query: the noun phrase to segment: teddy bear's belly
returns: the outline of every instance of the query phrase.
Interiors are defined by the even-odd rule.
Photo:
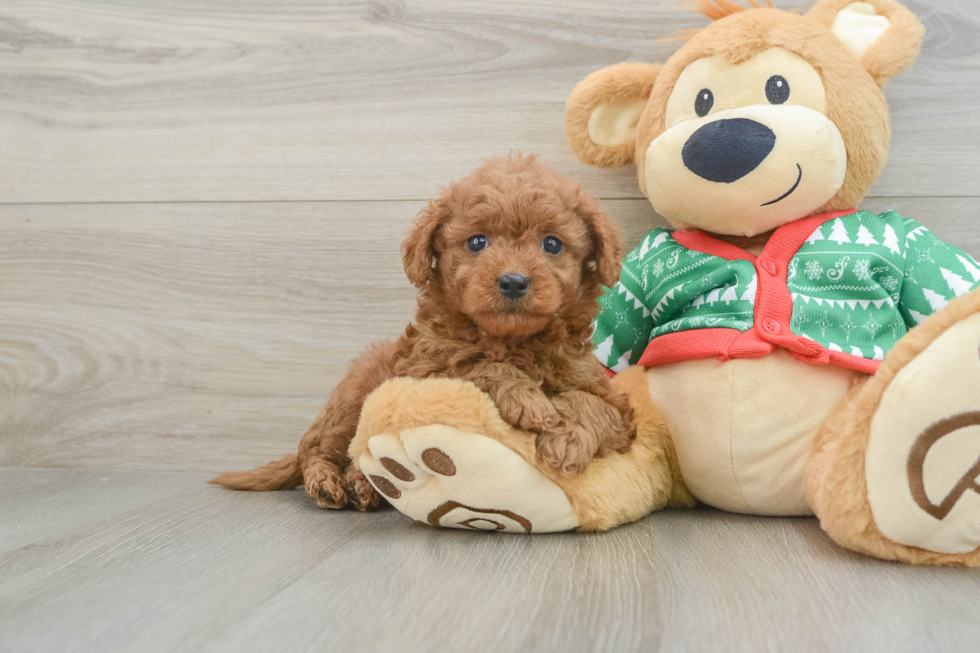
[[[711,358],[656,366],[648,370],[648,382],[652,398],[663,413],[676,449],[680,470],[687,487],[699,501],[726,511],[761,515],[812,515],[805,496],[803,477],[809,446],[815,433],[855,380],[868,375],[831,365],[807,365],[796,360],[782,348],[763,358],[721,361]]]

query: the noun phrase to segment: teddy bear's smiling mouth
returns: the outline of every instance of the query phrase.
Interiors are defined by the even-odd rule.
[[[765,203],[764,203],[759,206],[768,206],[777,203],[792,194],[796,190],[800,183],[802,178],[802,169],[799,163],[796,164],[798,171],[798,177],[796,181],[792,187],[785,193],[779,197],[775,199]]]

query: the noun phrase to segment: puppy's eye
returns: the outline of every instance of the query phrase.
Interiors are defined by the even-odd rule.
[[[714,102],[713,92],[709,89],[705,88],[698,93],[695,103],[695,112],[699,117],[703,117],[708,114],[712,107]]]
[[[549,254],[557,255],[563,250],[563,244],[559,239],[553,236],[547,236],[542,242],[542,249]]]
[[[489,243],[485,235],[472,235],[466,242],[466,247],[471,252],[476,253],[488,247]]]
[[[767,80],[765,92],[768,100],[772,104],[782,104],[786,102],[790,95],[790,88],[786,79],[779,75],[774,75]]]

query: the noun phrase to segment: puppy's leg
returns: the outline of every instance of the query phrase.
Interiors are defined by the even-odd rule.
[[[610,416],[613,426],[605,433],[598,455],[603,457],[610,452],[626,453],[638,435],[634,412],[628,396],[615,388],[605,381],[597,387],[590,389],[590,393],[595,395],[610,407],[619,416],[618,420]]]
[[[471,382],[490,396],[504,420],[513,426],[526,430],[540,432],[557,427],[561,418],[552,403],[536,382],[513,365],[502,363],[488,363],[479,365],[462,377]]]
[[[306,491],[321,508],[342,509],[350,503],[359,510],[365,511],[377,508],[381,498],[359,471],[349,467],[348,448],[355,434],[362,406],[367,395],[392,376],[397,347],[394,342],[375,346],[353,362],[347,376],[340,382],[314,423],[303,436],[299,448],[299,457]]]
[[[594,394],[583,391],[575,390],[556,395],[551,399],[562,418],[561,424],[556,428],[548,430],[539,435],[536,442],[538,458],[552,468],[564,474],[574,475],[581,474],[595,457],[603,457],[614,451],[626,452],[635,436],[636,430],[631,420],[625,420],[618,408]]]
[[[345,488],[349,504],[358,510],[364,512],[376,510],[381,502],[381,497],[359,468],[352,464],[347,467],[345,478],[346,483]]]

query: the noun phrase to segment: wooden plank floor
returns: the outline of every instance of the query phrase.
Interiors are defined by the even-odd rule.
[[[390,509],[373,515],[321,512],[299,491],[253,495],[224,491],[204,484],[204,474],[36,470],[0,468],[0,651],[162,651],[626,651],[789,650],[931,651],[976,650],[978,575],[952,569],[923,569],[876,561],[838,550],[810,519],[768,519],[705,511],[662,513],[607,534],[518,536],[437,530],[414,522]]]
[[[0,3],[0,651],[590,650],[976,650],[980,571],[907,568],[862,558],[833,546],[812,520],[750,518],[708,511],[659,514],[608,534],[517,537],[435,531],[388,511],[369,516],[320,512],[299,492],[252,495],[220,491],[203,483],[217,471],[259,464],[291,451],[354,355],[372,341],[396,336],[412,314],[415,293],[402,272],[397,243],[426,198],[488,157],[514,149],[542,153],[553,167],[584,184],[623,225],[631,246],[662,221],[639,194],[633,170],[597,170],[577,163],[564,141],[563,108],[568,92],[586,73],[623,60],[663,61],[677,45],[655,39],[705,23],[672,0],[169,0],[35,0]],[[899,210],[980,258],[980,17],[976,0],[904,0],[928,26],[922,55],[912,70],[887,86],[894,137],[889,165],[862,207]]]
[[[564,141],[563,104],[574,84],[595,69],[625,60],[663,61],[678,45],[657,40],[680,30],[704,26],[705,19],[679,8],[679,0],[377,0],[209,0],[171,0],[163,4],[145,0],[39,0],[0,4],[4,58],[0,63],[0,200],[21,202],[416,199],[428,196],[437,185],[475,166],[481,158],[515,148],[543,154],[558,170],[580,180],[603,197],[640,197],[633,173],[597,170],[577,163]],[[923,53],[913,69],[888,85],[895,137],[889,166],[873,191],[876,196],[976,195],[975,157],[980,141],[977,33],[980,17],[972,0],[904,0],[928,27]],[[778,5],[790,9],[806,2],[779,0]]]

